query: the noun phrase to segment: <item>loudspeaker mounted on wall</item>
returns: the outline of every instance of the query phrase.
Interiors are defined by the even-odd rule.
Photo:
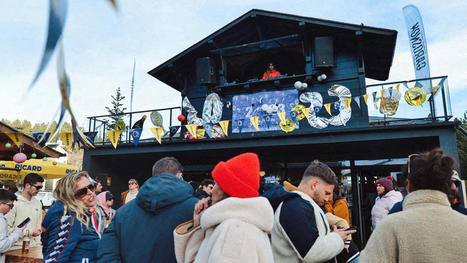
[[[201,57],[203,58],[198,58],[196,61],[196,79],[199,84],[215,84],[217,83],[216,76],[216,71],[214,61],[212,58],[208,57]]]
[[[315,67],[320,68],[329,67],[333,67],[335,66],[334,57],[334,53],[333,38],[329,36],[325,36],[323,37],[315,37],[314,39],[314,43]]]

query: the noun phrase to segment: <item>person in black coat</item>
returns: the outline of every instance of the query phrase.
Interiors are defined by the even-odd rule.
[[[195,193],[195,197],[199,198],[200,199],[208,197],[210,197],[212,193],[212,190],[214,187],[215,182],[211,179],[205,179],[201,182],[200,187]]]

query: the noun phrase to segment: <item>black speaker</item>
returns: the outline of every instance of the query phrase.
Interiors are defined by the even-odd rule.
[[[315,37],[314,40],[314,45],[315,63],[315,67],[319,68],[322,67],[333,67],[335,66],[334,57],[334,53],[333,38],[328,36],[324,37]]]
[[[203,58],[198,58],[196,61],[196,79],[199,84],[216,84],[216,72],[215,68],[214,61],[212,58],[208,57],[201,57]]]

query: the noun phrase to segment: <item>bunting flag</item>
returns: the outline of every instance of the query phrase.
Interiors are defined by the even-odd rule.
[[[195,124],[189,124],[184,126],[186,127],[186,128],[192,137],[195,139],[197,138],[197,125]]]
[[[257,130],[259,130],[259,117],[257,116],[253,117],[250,117],[250,120],[252,124],[255,128]]]
[[[73,143],[73,133],[71,132],[62,132],[58,134],[63,144],[65,145],[66,149],[71,150]]]
[[[367,104],[367,103],[369,95],[367,94],[365,94],[363,95],[366,106]]]
[[[181,126],[171,126],[169,127],[170,137],[173,137],[178,131],[180,127]]]
[[[269,128],[271,121],[271,115],[267,114],[268,115],[264,115],[265,122],[268,128]]]
[[[392,96],[393,86],[392,88],[392,86],[388,88],[389,94],[391,98]]]
[[[227,120],[223,120],[225,121],[220,121],[219,123],[221,127],[223,132],[224,132],[225,136],[228,136],[228,130],[229,122],[231,121]]]
[[[133,139],[133,144],[134,142],[135,146],[138,146],[139,142],[142,132],[142,128],[139,128],[135,129],[130,129],[130,131],[129,131]]]
[[[345,99],[344,101],[346,108],[350,110],[351,99]]]
[[[400,88],[400,84],[397,84],[396,87],[398,93],[400,93],[399,86]]]
[[[315,116],[318,117],[322,107],[320,106],[315,106],[313,110],[314,110]]]
[[[93,144],[94,144],[95,137],[97,136],[97,132],[85,132],[83,133],[84,135],[88,140],[89,141]]]
[[[243,125],[243,119],[238,120],[236,122],[236,126],[239,130],[239,132],[240,134],[243,127],[244,123]]]
[[[296,120],[298,113],[298,112],[294,110],[290,112],[290,116],[292,121],[295,122],[296,122],[297,118]]]
[[[361,98],[362,97],[358,96],[353,98],[354,100],[357,104],[359,108],[361,108],[360,104],[360,100]]]
[[[33,136],[38,143],[39,141],[39,145],[42,147],[44,147],[46,143],[49,138],[50,134],[50,132],[45,133],[43,132],[35,132],[37,133],[33,133]]]
[[[160,145],[161,143],[161,136],[163,131],[163,127],[155,127],[150,129],[153,134],[155,138],[159,143]],[[194,124],[190,124],[193,125],[195,126],[196,129],[196,125]],[[188,126],[187,124],[186,126]]]
[[[337,101],[333,103],[334,109],[337,110],[340,108],[340,101]]]
[[[116,150],[117,146],[120,136],[122,132],[121,130],[109,130],[111,131],[107,131],[107,136]]]
[[[306,120],[309,120],[310,108],[304,108],[303,110],[306,118],[308,119]]]
[[[22,133],[10,132],[6,132],[5,134],[13,141],[18,148],[20,147],[21,143],[21,142],[23,135]]]
[[[209,137],[210,138],[212,138],[212,134],[213,124],[211,123],[206,122],[206,123],[203,124],[203,125],[205,132]]]
[[[385,97],[384,96],[384,91],[386,90],[382,89],[381,89],[380,93],[381,91],[381,98]]]
[[[281,113],[277,113],[278,117],[280,118],[281,122],[285,122],[286,120],[285,115],[286,117],[286,112],[279,112]]]
[[[324,106],[329,115],[332,116],[331,111],[331,104],[329,103],[327,104],[324,105]]]

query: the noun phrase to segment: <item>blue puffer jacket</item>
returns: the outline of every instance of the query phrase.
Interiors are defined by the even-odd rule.
[[[148,262],[175,263],[173,230],[180,224],[192,219],[194,207],[199,200],[193,196],[193,188],[189,184],[173,175],[167,174],[160,174],[147,180],[141,188],[135,200],[131,201],[118,209],[112,222],[105,231],[98,249],[98,262],[112,263],[117,262],[136,262],[141,263]]]
[[[83,226],[80,223],[75,217],[74,213],[69,212],[64,216],[64,203],[58,200],[48,211],[42,223],[42,227],[46,229],[42,234],[41,239],[43,247],[43,255],[45,263],[58,262],[73,262],[80,263],[85,262],[90,263],[95,262],[96,253],[99,240],[99,236],[94,227],[90,223],[89,227]]]

